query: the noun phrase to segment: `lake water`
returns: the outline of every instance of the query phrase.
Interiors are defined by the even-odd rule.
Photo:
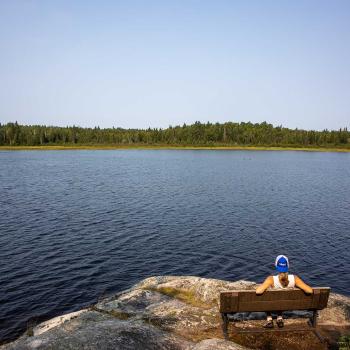
[[[18,336],[26,329],[29,320],[38,321],[79,309],[96,301],[100,296],[117,292],[129,287],[143,278],[154,275],[194,275],[230,280],[243,279],[261,281],[269,274],[274,273],[273,265],[276,254],[285,254],[290,257],[291,271],[300,275],[307,282],[315,286],[331,286],[335,291],[349,295],[350,279],[350,153],[176,150],[110,150],[106,151],[32,151],[0,152],[0,337],[3,341]]]

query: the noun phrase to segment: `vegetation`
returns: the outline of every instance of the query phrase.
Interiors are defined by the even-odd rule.
[[[214,305],[214,301],[211,303],[205,303],[201,301],[198,297],[196,297],[195,293],[193,290],[189,290],[179,289],[171,287],[161,287],[153,288],[149,287],[144,289],[147,289],[145,290],[155,291],[168,296],[171,297],[178,299],[186,303],[196,307],[206,308],[206,309],[211,307]]]
[[[102,146],[119,147],[137,146],[141,147],[152,146],[229,147],[244,146],[298,148],[310,147],[315,148],[335,148],[350,149],[350,133],[346,128],[335,131],[324,130],[322,131],[291,129],[280,126],[275,127],[265,122],[259,124],[230,122],[224,123],[203,123],[197,122],[191,125],[176,126],[163,129],[131,129],[113,128],[101,129],[97,127],[93,128],[41,126],[37,125],[29,126],[16,123],[0,124],[0,146],[69,146],[73,147],[86,146]]]
[[[338,341],[339,350],[349,350],[350,348],[350,335],[344,335],[340,337]]]
[[[112,309],[110,310],[101,309],[96,306],[97,305],[93,305],[88,308],[92,311],[94,311],[106,314],[112,316],[121,320],[126,320],[130,318],[131,316],[129,313],[122,311]]]

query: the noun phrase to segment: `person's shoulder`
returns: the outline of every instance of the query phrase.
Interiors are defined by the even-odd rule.
[[[267,277],[266,280],[267,281],[271,283],[273,283],[274,276],[271,275]]]
[[[294,282],[296,286],[298,286],[303,283],[305,282],[297,275],[294,275]]]

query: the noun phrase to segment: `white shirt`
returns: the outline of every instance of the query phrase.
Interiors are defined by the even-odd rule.
[[[295,287],[295,279],[294,275],[288,275],[288,282],[289,282],[287,286],[286,287],[282,286],[282,285],[279,280],[279,276],[277,275],[275,276],[273,276],[273,280],[274,284],[273,288],[276,289],[293,288]]]

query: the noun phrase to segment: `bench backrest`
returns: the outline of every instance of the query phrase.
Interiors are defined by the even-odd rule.
[[[281,311],[306,310],[319,310],[324,309],[327,305],[330,289],[327,287],[320,287],[318,288],[313,288],[314,293],[310,295],[305,294],[302,290],[298,289],[282,290],[267,290],[261,295],[256,295],[255,290],[241,290],[220,292],[220,312],[223,313],[246,312]]]

